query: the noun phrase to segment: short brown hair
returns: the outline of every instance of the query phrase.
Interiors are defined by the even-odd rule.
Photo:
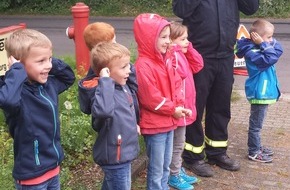
[[[86,44],[90,51],[96,44],[97,44],[101,42],[108,42],[112,41],[115,36],[115,31],[114,27],[107,23],[103,22],[96,22],[86,26],[85,30],[84,28],[83,36]]]
[[[108,67],[109,67],[110,62],[116,59],[119,59],[125,56],[129,56],[130,58],[130,52],[126,47],[122,45],[117,43],[106,42],[102,42],[98,44],[91,50],[91,68],[92,68],[98,77],[99,73],[103,68]]]
[[[52,43],[48,37],[42,33],[38,31],[31,29],[21,29],[12,33],[7,39],[5,45],[6,52],[8,57],[12,56],[17,60],[23,61],[28,55],[32,47],[40,47],[51,48],[52,50]]]
[[[263,36],[268,30],[269,29],[273,30],[274,32],[274,25],[268,21],[264,19],[257,19],[257,20],[253,22],[251,27],[250,29],[250,33],[255,32],[256,32],[261,36]]]
[[[184,32],[188,31],[188,30],[187,26],[184,25],[179,22],[173,21],[170,24],[170,39],[173,40],[177,39],[179,37],[184,34]]]

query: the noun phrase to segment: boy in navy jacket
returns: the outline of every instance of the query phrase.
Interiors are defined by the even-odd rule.
[[[117,43],[107,42],[101,42],[94,47],[91,51],[91,67],[97,77],[96,86],[94,89],[94,97],[92,97],[91,112],[93,119],[93,129],[99,133],[93,148],[93,157],[95,162],[100,165],[104,173],[104,178],[102,188],[102,190],[120,189],[125,190],[131,190],[131,163],[138,155],[139,151],[138,136],[139,128],[137,124],[136,111],[134,105],[131,86],[127,84],[127,81],[131,72],[130,67],[130,51],[125,47]],[[80,92],[85,92],[84,89]]]
[[[52,43],[45,35],[37,31],[29,29],[23,29],[14,32],[8,38],[5,45],[10,69],[6,72],[0,92],[0,106],[4,111],[6,122],[9,127],[10,133],[14,140],[14,162],[13,175],[17,189],[21,189],[24,187],[27,189],[60,189],[59,175],[60,165],[64,157],[63,150],[60,143],[60,123],[58,113],[58,95],[69,88],[75,82],[75,77],[71,68],[59,59],[52,58]]]

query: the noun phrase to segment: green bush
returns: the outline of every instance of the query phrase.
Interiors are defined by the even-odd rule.
[[[128,0],[82,0],[84,1],[72,0],[65,1],[57,0],[50,0],[46,1],[40,0],[0,0],[0,10],[2,14],[30,14],[65,15],[71,15],[70,8],[78,2],[82,2],[90,7],[90,16],[135,16],[143,12],[148,12],[157,13],[164,16],[174,16],[172,12],[172,6],[171,4],[172,0],[134,0],[136,1]],[[285,18],[290,16],[290,4],[289,0],[260,0],[260,10],[253,16],[260,17],[264,17]]]
[[[268,17],[285,18],[290,16],[290,1],[288,0],[260,0],[260,7],[255,16],[262,17]]]
[[[1,111],[0,121],[2,121],[0,124],[0,171],[0,180],[1,188],[6,189],[8,190],[13,189],[14,184],[12,176],[12,170],[14,161],[13,160],[13,141],[9,134],[7,130],[7,126],[4,122],[4,119],[3,114]]]
[[[165,15],[168,11],[171,15],[171,0],[160,0],[156,1],[150,0],[140,0],[136,1],[126,0],[94,0],[96,1],[86,0],[81,1],[75,0],[62,1],[60,0],[50,0],[46,1],[40,0],[1,0],[0,5],[0,9],[2,13],[17,14],[49,14],[66,15],[70,14],[70,8],[77,2],[83,2],[90,7],[91,15],[100,16],[134,16],[141,12],[157,12]]]

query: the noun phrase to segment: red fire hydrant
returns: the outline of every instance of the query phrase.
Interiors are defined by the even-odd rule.
[[[75,44],[76,64],[77,72],[80,76],[84,76],[88,70],[90,66],[89,60],[89,50],[86,45],[84,40],[83,35],[84,28],[88,25],[89,15],[89,11],[90,11],[88,6],[81,2],[77,2],[76,5],[71,8],[71,10],[73,17],[73,26],[68,27],[66,31],[66,33],[69,38],[74,40]]]

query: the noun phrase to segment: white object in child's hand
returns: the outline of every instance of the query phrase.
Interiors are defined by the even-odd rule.
[[[19,62],[21,61],[17,60],[11,55],[8,59],[8,67],[10,68],[14,63]]]
[[[110,77],[110,71],[108,67],[106,67],[101,70],[99,75],[101,76],[99,77]]]

